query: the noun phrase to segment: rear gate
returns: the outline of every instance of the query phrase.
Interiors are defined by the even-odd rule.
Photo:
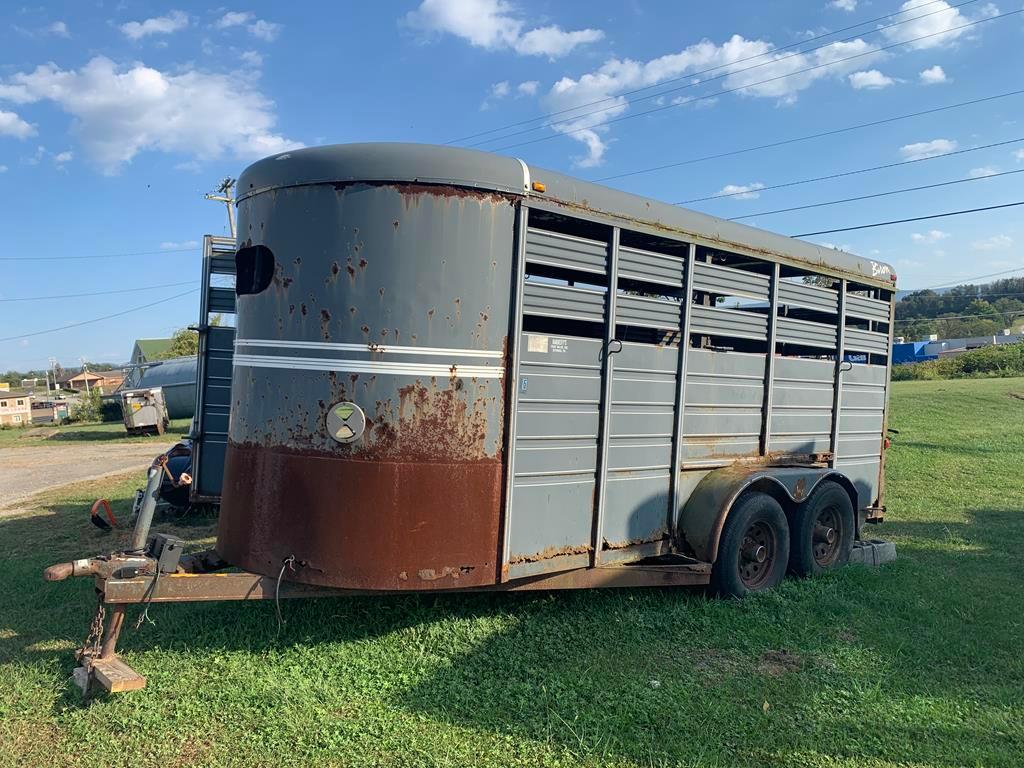
[[[231,238],[206,235],[204,239],[200,313],[200,323],[196,328],[199,334],[197,384],[197,402],[192,431],[192,468],[193,480],[190,499],[194,502],[219,503],[222,490],[231,398],[231,384],[235,331],[235,241]],[[216,315],[221,317],[220,324],[210,325]]]

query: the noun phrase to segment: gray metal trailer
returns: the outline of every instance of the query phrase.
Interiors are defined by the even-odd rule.
[[[53,567],[50,577],[94,573],[103,603],[113,605],[118,628],[127,603],[401,591],[550,589],[575,587],[709,584],[720,594],[739,596],[773,587],[788,572],[811,576],[845,564],[863,523],[882,520],[885,434],[895,276],[888,265],[581,181],[513,159],[460,149],[400,144],[357,144],[299,150],[272,156],[246,169],[239,182],[237,253],[207,254],[207,273],[235,271],[233,338],[201,345],[200,371],[219,371],[216,386],[201,375],[200,391],[217,392],[216,444],[225,456],[217,550],[153,577],[157,553],[121,555]],[[117,636],[115,629],[83,659],[89,669],[110,669]],[[199,575],[230,563],[243,572]],[[227,299],[207,284],[210,304]],[[223,386],[226,365],[234,368],[229,390]]]

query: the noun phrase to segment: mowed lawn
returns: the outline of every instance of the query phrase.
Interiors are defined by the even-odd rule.
[[[272,603],[154,606],[154,624],[123,633],[123,656],[150,680],[146,690],[83,704],[69,683],[73,648],[82,641],[95,604],[88,580],[45,585],[39,573],[49,563],[110,548],[111,540],[87,523],[87,503],[101,492],[116,498],[121,512],[140,478],[79,488],[40,500],[34,514],[0,520],[0,764],[24,766],[338,766],[681,765],[704,766],[1021,766],[1024,754],[1024,379],[902,383],[894,386],[891,425],[901,431],[889,453],[889,522],[869,532],[897,541],[899,562],[876,570],[856,566],[817,581],[788,581],[777,592],[743,602],[711,601],[695,591],[666,589],[513,595],[410,596],[292,601],[282,605],[287,623],[279,634]],[[209,525],[180,530],[196,540],[213,534]]]
[[[172,419],[164,436],[150,435],[129,435],[122,422],[111,422],[56,425],[38,425],[30,427],[4,429],[0,430],[0,448],[42,445],[53,445],[64,441],[110,443],[151,441],[163,443],[179,439],[188,433],[192,419]]]

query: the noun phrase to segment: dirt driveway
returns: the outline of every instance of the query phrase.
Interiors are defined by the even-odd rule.
[[[87,444],[65,443],[53,446],[0,447],[0,514],[12,508],[16,503],[39,492],[67,484],[133,469],[144,469],[157,455],[171,446],[154,442],[137,444]]]

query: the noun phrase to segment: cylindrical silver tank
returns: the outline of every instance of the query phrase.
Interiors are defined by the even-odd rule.
[[[193,356],[174,358],[151,364],[142,369],[140,379],[135,388],[162,388],[169,418],[173,419],[192,418],[195,411],[196,398],[197,358]]]
[[[480,153],[407,145],[323,146],[262,159],[244,172],[239,183],[238,318],[230,429],[217,548],[225,559],[247,569],[276,576],[285,558],[296,558],[293,580],[330,586],[367,589],[435,589],[493,584],[498,580],[499,525],[504,486],[502,457],[507,343],[517,194],[522,192],[524,172],[519,161]]]

